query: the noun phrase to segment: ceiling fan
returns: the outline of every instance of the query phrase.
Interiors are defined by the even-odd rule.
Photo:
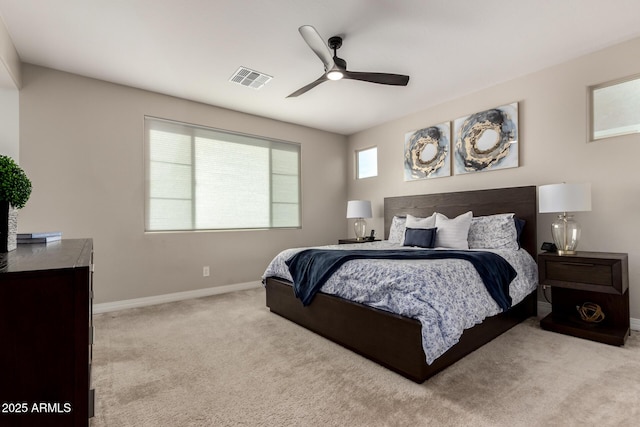
[[[328,41],[328,47],[314,27],[309,25],[299,27],[299,31],[305,41],[321,60],[324,64],[325,72],[320,78],[290,94],[288,97],[296,97],[308,91],[318,85],[328,80],[332,80],[349,79],[388,85],[406,86],[409,80],[409,76],[396,74],[348,71],[346,61],[341,58],[337,57],[337,51],[342,45],[342,38],[338,36],[331,37]],[[330,47],[333,51],[333,57],[329,49]]]

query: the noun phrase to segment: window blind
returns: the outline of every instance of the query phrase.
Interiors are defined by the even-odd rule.
[[[146,173],[146,231],[208,230],[284,228],[300,227],[301,217],[300,194],[300,144],[241,134],[149,117],[145,117]]]

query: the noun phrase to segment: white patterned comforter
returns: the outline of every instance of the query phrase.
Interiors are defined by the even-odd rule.
[[[422,326],[422,341],[427,363],[430,364],[458,341],[464,330],[482,322],[487,317],[498,314],[501,310],[486,289],[478,273],[470,262],[456,259],[436,260],[351,260],[342,265],[323,286],[320,291],[370,306],[419,320]],[[516,250],[486,250],[500,255],[512,265],[518,274],[509,287],[513,306],[537,288],[538,281],[537,266],[533,259],[524,249]],[[274,258],[265,271],[263,278],[276,277],[292,281],[285,261],[298,252],[308,248],[294,248],[283,251]],[[323,249],[412,249],[385,241],[360,244],[322,246]]]

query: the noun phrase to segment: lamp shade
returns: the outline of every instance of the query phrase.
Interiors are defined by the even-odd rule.
[[[591,211],[591,187],[589,183],[569,184],[563,183],[557,184],[544,185],[539,187],[539,213],[546,213],[575,212],[584,211]]]
[[[347,212],[346,218],[371,218],[372,216],[371,202],[363,200],[355,200],[351,201],[348,201]]]

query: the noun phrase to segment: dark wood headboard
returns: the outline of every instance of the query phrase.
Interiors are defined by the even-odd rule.
[[[537,199],[535,186],[507,188],[432,194],[390,197],[384,199],[384,237],[388,238],[391,223],[394,216],[405,216],[409,214],[419,217],[425,217],[430,215],[434,212],[439,212],[451,218],[471,210],[474,216],[480,216],[503,213],[514,213],[516,217],[520,218],[526,221],[521,237],[521,245],[537,260]]]

